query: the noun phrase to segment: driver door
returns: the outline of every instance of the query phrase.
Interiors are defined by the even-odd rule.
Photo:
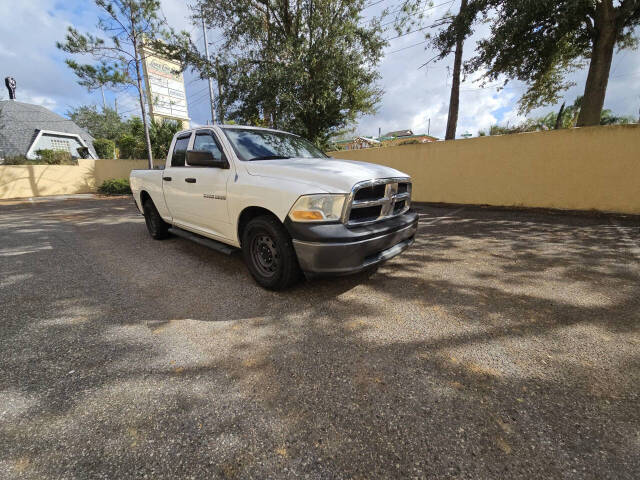
[[[188,163],[188,152],[186,152],[184,166],[172,167],[168,173],[172,178],[169,196],[179,201],[170,202],[176,210],[174,214],[174,221],[176,225],[208,236],[232,239],[227,203],[227,183],[232,174],[233,165],[228,168],[220,168],[208,166],[193,166]],[[210,151],[216,159],[222,159],[224,154],[220,143],[211,129],[203,129],[195,132],[191,145],[190,151]]]

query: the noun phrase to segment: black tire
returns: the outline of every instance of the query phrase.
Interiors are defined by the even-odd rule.
[[[161,217],[151,198],[147,198],[143,204],[143,209],[146,226],[151,237],[157,240],[161,240],[166,238],[170,235],[168,231],[169,225]]]
[[[296,254],[290,236],[280,221],[276,217],[265,215],[251,219],[244,229],[242,236],[242,249],[245,262],[251,274],[259,285],[269,290],[280,290],[288,288],[300,279],[301,273]]]

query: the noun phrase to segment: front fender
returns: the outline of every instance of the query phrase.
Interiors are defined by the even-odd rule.
[[[318,193],[328,193],[323,189],[310,184],[288,179],[282,179],[244,174],[235,176],[228,185],[228,201],[230,218],[235,222],[236,241],[241,242],[237,235],[239,218],[242,211],[249,207],[259,207],[270,211],[283,223],[296,200],[302,195]]]

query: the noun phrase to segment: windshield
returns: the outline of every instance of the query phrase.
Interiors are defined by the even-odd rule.
[[[237,128],[223,128],[225,133],[239,159],[245,161],[265,160],[274,159],[286,159],[294,157],[309,158],[327,158],[327,156],[311,143],[303,138],[287,133],[264,130],[260,130]]]

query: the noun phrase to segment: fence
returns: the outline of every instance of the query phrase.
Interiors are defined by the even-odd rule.
[[[518,134],[393,147],[331,152],[333,157],[363,161],[390,166],[413,176],[413,201],[502,206],[517,206],[577,210],[593,210],[633,214],[640,214],[640,125],[596,127]]]
[[[98,186],[106,179],[119,178],[128,178],[131,170],[139,168],[147,168],[147,160],[115,160],[103,159],[99,160],[85,159],[78,159],[78,166],[72,165],[0,165],[0,199],[4,199],[95,192]]]

